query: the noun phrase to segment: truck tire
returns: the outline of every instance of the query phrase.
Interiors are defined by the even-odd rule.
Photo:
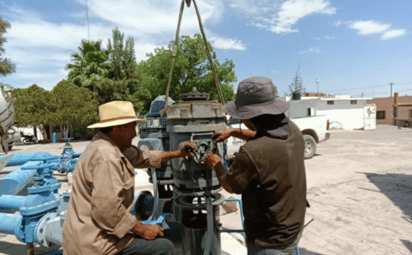
[[[304,157],[305,159],[309,159],[313,157],[315,155],[316,151],[317,143],[316,145],[316,140],[310,135],[305,134],[304,136],[303,134],[304,142]]]

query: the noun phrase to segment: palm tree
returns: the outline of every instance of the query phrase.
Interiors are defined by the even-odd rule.
[[[108,76],[108,72],[109,66],[107,62],[108,58],[108,54],[107,50],[102,49],[101,44],[102,40],[95,41],[91,41],[82,39],[80,48],[78,46],[79,53],[75,53],[71,54],[72,64],[67,64],[66,69],[70,71],[68,75],[68,79],[73,81],[75,85],[81,87],[85,86],[87,87],[92,85],[94,80],[100,80]]]

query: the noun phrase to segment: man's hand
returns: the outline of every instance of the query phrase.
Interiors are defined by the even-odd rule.
[[[212,167],[212,168],[216,168],[215,167],[219,162],[221,162],[221,160],[220,156],[211,151],[209,151],[205,158],[204,163]]]
[[[184,145],[182,147],[180,150],[180,157],[186,157],[189,153],[194,151],[197,150],[197,147],[195,142],[194,141],[190,141],[188,142]]]
[[[144,239],[149,240],[154,240],[157,236],[164,237],[163,228],[157,225],[142,225],[145,226],[141,228],[136,234],[137,234]]]
[[[231,129],[223,129],[219,130],[215,130],[213,135],[212,138],[214,142],[215,143],[222,142],[229,138],[231,135]]]

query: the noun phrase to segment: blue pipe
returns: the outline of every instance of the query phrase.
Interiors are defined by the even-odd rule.
[[[32,207],[56,200],[56,197],[54,193],[50,192],[44,192],[44,193],[33,195],[24,196],[8,195],[1,195],[0,198],[0,209],[20,209],[22,206],[27,207]]]
[[[51,154],[46,152],[34,152],[30,153],[14,154],[13,155],[13,156],[6,166],[17,166],[25,164],[27,162],[36,158],[43,157],[51,156]],[[1,155],[0,158],[1,159],[6,157],[10,155]]]
[[[22,218],[23,219],[21,215],[9,214],[4,213],[0,213],[0,223],[1,221],[0,228],[0,233],[2,233],[16,235],[16,230],[18,229],[22,222]]]
[[[3,195],[15,195],[17,194],[27,186],[32,181],[34,177],[37,172],[36,170],[21,170],[21,167],[20,167],[8,174],[0,180],[0,196]],[[35,165],[39,163],[40,162],[30,161],[26,163],[25,162],[24,166]]]
[[[18,209],[23,206],[24,206],[27,196],[23,196],[5,195],[1,195],[0,198],[0,209]]]

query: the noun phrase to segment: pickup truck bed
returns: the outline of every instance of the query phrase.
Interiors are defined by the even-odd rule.
[[[305,159],[310,159],[316,154],[317,144],[325,141],[330,138],[330,134],[327,130],[327,120],[326,116],[310,116],[312,117],[294,118],[290,119],[298,126],[302,133],[305,143]],[[245,143],[245,141],[232,137],[230,137],[227,141],[228,154],[231,155],[238,151],[240,147]],[[240,120],[230,118],[228,121],[228,128],[237,128],[248,129],[245,125],[240,123]]]

